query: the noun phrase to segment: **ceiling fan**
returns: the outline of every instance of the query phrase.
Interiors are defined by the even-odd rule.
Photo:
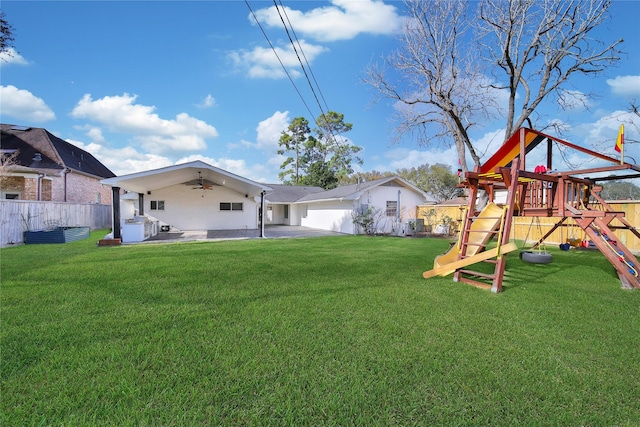
[[[199,173],[198,171],[199,177],[197,181],[192,181],[188,184],[192,185],[196,185],[191,189],[213,190],[213,184],[205,180],[202,176],[200,170]]]

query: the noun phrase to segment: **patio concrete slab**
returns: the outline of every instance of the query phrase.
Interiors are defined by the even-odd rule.
[[[161,232],[142,243],[149,242],[191,241],[224,240],[249,239],[259,238],[259,230],[236,229],[238,230],[199,230],[181,231]],[[310,237],[333,236],[343,236],[347,234],[330,231],[310,228],[299,226],[271,225],[265,227],[265,238],[291,238]]]

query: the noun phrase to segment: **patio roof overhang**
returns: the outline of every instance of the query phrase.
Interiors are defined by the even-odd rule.
[[[148,171],[141,172],[105,179],[100,183],[114,187],[118,187],[125,190],[141,194],[175,185],[194,183],[201,177],[208,184],[225,187],[233,190],[248,197],[254,197],[272,190],[270,187],[239,176],[215,167],[200,161],[186,163]]]

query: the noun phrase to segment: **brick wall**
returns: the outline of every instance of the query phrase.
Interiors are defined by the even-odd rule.
[[[66,196],[66,202],[75,203],[95,203],[111,205],[112,201],[112,192],[110,187],[101,185],[98,179],[75,173],[68,173],[65,181],[65,176],[55,176],[47,175],[46,179],[41,179],[40,198],[41,201],[49,201],[64,202]],[[7,192],[21,192],[20,200],[38,201],[38,178],[10,177],[3,182],[2,191]]]
[[[99,180],[83,175],[75,173],[69,173],[67,176],[67,201],[77,203],[90,203],[111,204],[112,196],[112,192],[110,187],[100,184]]]

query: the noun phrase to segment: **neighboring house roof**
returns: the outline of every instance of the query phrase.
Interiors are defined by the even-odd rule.
[[[110,178],[101,181],[102,184],[108,185],[143,194],[147,192],[179,184],[183,184],[192,188],[201,178],[206,185],[227,187],[250,198],[265,192],[272,191],[271,187],[253,181],[215,167],[201,161],[192,162]]]
[[[282,185],[273,187],[275,191],[267,196],[268,201],[272,203],[307,203],[334,200],[356,200],[361,197],[363,193],[378,186],[393,185],[397,185],[411,190],[422,195],[425,199],[427,203],[435,203],[435,199],[417,187],[403,179],[397,176],[392,176],[356,184],[337,187],[337,188],[325,191],[317,187],[302,187],[309,189],[317,189],[320,191],[300,191],[300,196],[295,199],[291,199],[295,194],[296,186],[288,186]],[[286,196],[280,194],[287,192]]]
[[[292,203],[303,197],[311,194],[320,193],[325,191],[323,188],[314,186],[299,186],[276,184],[268,184],[274,191],[266,195],[266,199],[271,203]]]
[[[0,148],[3,155],[11,155],[12,152],[17,151],[17,155],[15,161],[16,168],[43,169],[48,169],[61,170],[65,168],[47,156],[41,153],[24,141],[13,134],[4,131],[0,131]]]
[[[40,153],[60,165],[75,171],[101,178],[108,178],[113,177],[116,175],[99,161],[90,153],[59,138],[42,128],[35,128],[11,125],[12,124],[1,124],[0,129],[4,132],[19,138],[32,147],[35,151]]]

